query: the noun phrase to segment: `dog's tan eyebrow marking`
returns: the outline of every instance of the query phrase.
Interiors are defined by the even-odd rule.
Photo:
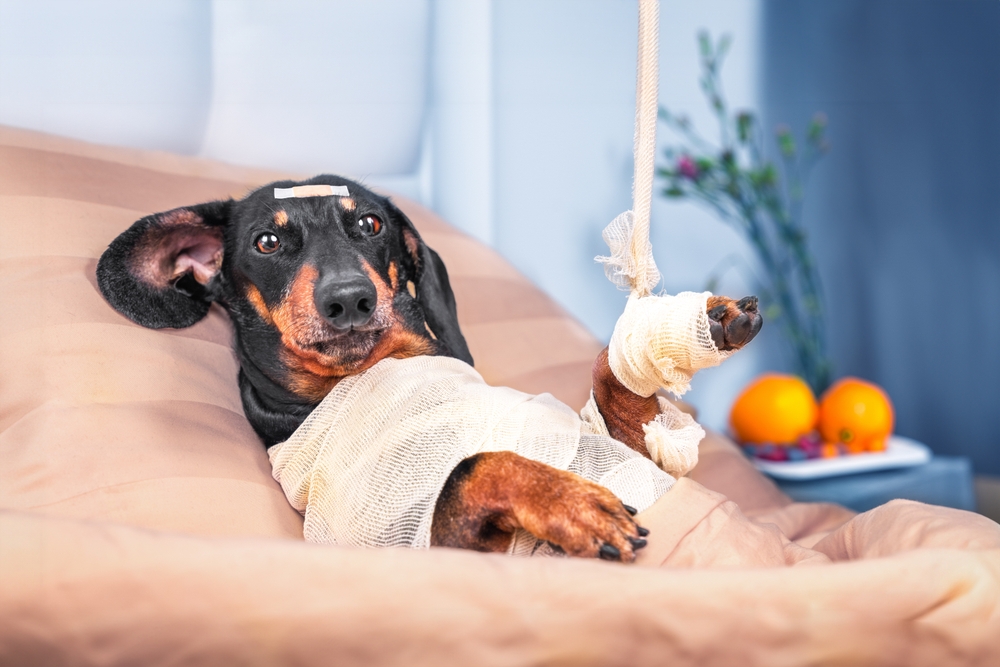
[[[343,197],[338,199],[338,203],[347,211],[353,211],[356,206],[354,199],[349,197]]]
[[[376,289],[377,295],[376,299],[378,304],[386,303],[392,298],[388,293],[387,286],[384,280],[372,266],[366,261],[362,259],[361,264],[362,268],[372,282]]]
[[[288,222],[289,218],[287,212],[283,210],[279,210],[274,213],[274,223],[279,227],[284,227]]]
[[[396,291],[398,284],[398,269],[395,262],[390,262],[388,270],[388,274],[390,279],[390,283],[393,291]]]
[[[266,304],[258,288],[254,285],[250,284],[246,291],[247,297],[251,304],[265,322],[269,324],[274,324],[273,319],[269,309]]]

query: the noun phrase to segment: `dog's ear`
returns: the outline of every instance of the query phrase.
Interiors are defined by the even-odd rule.
[[[446,345],[454,357],[473,366],[474,362],[458,323],[456,303],[445,266],[439,255],[425,244],[418,237],[420,258],[417,286],[417,299],[424,311],[427,324],[440,341]]]
[[[228,200],[180,208],[142,218],[115,239],[100,258],[97,268],[97,282],[104,296],[115,309],[136,323],[149,328],[181,328],[193,325],[204,317],[216,295],[223,256],[223,230],[229,219],[233,202]]]
[[[423,310],[427,325],[440,342],[446,347],[451,356],[473,365],[473,359],[459,325],[457,317],[457,308],[445,265],[437,253],[425,244],[407,216],[390,202],[388,204],[394,217],[396,217],[403,229],[403,238],[406,248],[416,267],[416,297]]]

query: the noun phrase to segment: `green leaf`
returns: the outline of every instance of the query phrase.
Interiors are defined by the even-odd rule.
[[[754,120],[752,113],[745,111],[741,111],[736,116],[737,136],[741,142],[746,143],[750,137],[752,127]]]
[[[720,162],[724,165],[728,166],[731,165],[735,165],[735,155],[732,150],[727,150],[723,151],[720,155]]]
[[[822,142],[827,122],[827,118],[821,111],[814,115],[814,116],[809,125],[807,131],[807,137],[810,142],[818,146]]]
[[[728,52],[732,42],[731,34],[724,34],[719,40],[716,48],[715,57],[716,61],[722,60]]]
[[[777,173],[773,164],[769,162],[764,164],[762,168],[755,170],[751,170],[747,175],[755,187],[769,187],[775,185],[777,181]]]
[[[697,38],[699,47],[700,54],[702,59],[705,60],[711,57],[712,51],[711,40],[708,31],[700,31]]]
[[[778,136],[778,148],[785,157],[790,158],[795,157],[795,139],[792,135],[792,132],[787,125],[779,125],[775,132]]]

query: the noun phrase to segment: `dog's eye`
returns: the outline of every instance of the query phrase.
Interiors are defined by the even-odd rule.
[[[274,252],[279,248],[280,244],[278,237],[272,233],[263,233],[256,238],[255,245],[257,251],[263,254],[270,254]]]
[[[366,215],[358,220],[359,229],[363,235],[370,236],[375,236],[381,231],[382,223],[380,219],[372,215]]]

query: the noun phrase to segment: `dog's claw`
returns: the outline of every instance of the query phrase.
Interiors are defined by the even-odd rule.
[[[647,545],[647,540],[640,538],[635,538],[627,537],[628,540],[632,546],[635,551],[641,549]]]
[[[599,550],[599,558],[606,560],[620,560],[621,556],[620,550],[616,547],[607,543],[603,543]]]
[[[624,509],[632,516],[634,516],[637,514],[637,510],[633,507],[626,504],[623,504]]]
[[[565,555],[565,550],[560,546],[550,541],[547,541],[548,546],[556,553],[561,555]]]
[[[708,317],[713,320],[717,321],[721,321],[727,311],[727,307],[725,304],[716,306],[708,311]]]
[[[637,526],[637,531],[640,536],[641,537],[645,537],[649,535],[650,531],[646,528],[641,526]]]
[[[723,326],[718,322],[713,319],[710,323],[710,334],[717,349],[722,350],[726,349],[726,347]]]
[[[758,307],[758,300],[756,296],[746,296],[737,303],[737,307],[744,312],[756,312]]]

